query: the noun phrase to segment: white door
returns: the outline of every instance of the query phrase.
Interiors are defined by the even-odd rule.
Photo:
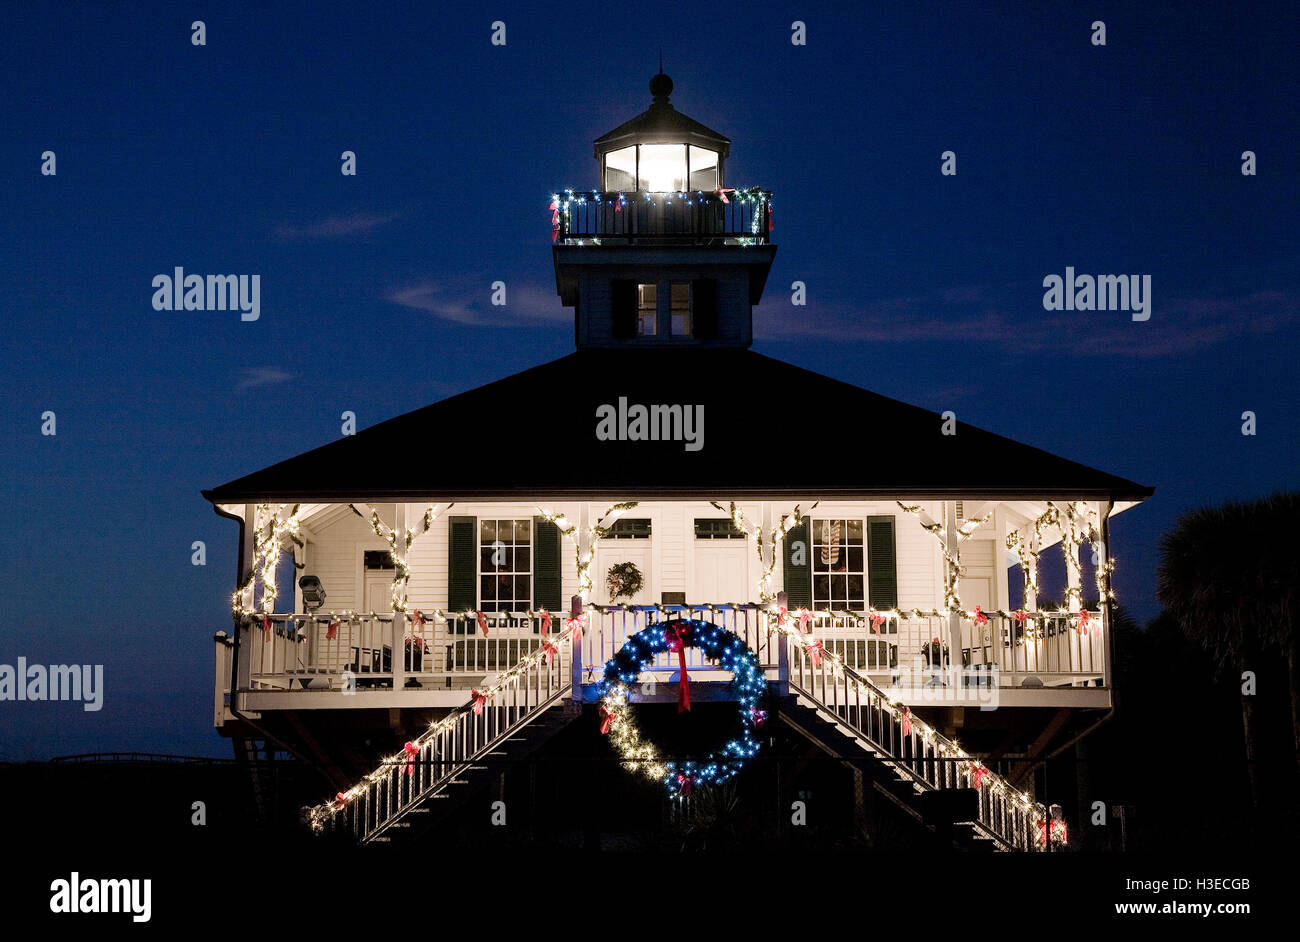
[[[642,574],[644,582],[641,590],[631,597],[620,597],[617,602],[635,605],[653,604],[656,600],[653,589],[652,548],[650,539],[615,539],[601,541],[598,545],[592,572],[593,587],[592,596],[601,604],[612,603],[606,583],[607,572],[614,565],[625,562],[632,562]]]
[[[697,541],[694,551],[694,560],[687,577],[687,601],[692,603],[749,602],[756,589],[747,584],[747,565],[749,545],[746,541]]]

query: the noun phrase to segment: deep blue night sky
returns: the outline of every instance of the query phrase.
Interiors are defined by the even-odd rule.
[[[547,202],[556,188],[597,186],[591,140],[647,107],[660,44],[677,108],[733,139],[727,183],[774,190],[779,252],[756,323],[755,349],[1157,487],[1155,498],[1115,520],[1118,597],[1141,618],[1153,615],[1157,539],[1189,507],[1297,486],[1298,245],[1297,16],[1295,4],[852,4],[661,4],[220,3],[4,5],[0,12],[2,366],[0,476],[6,499],[0,549],[0,663],[104,663],[107,689],[103,712],[83,713],[77,704],[0,703],[0,759],[119,749],[228,755],[211,727],[212,633],[228,628],[237,526],[215,515],[199,491],[336,438],[345,408],[366,426],[571,351],[573,326],[554,293]],[[1041,279],[1071,266],[1084,273],[1150,273],[1155,293],[1151,320],[1136,324],[1123,312],[1045,312]],[[196,273],[260,273],[262,318],[247,324],[232,312],[154,312],[150,279],[177,266]],[[527,422],[488,430],[495,440],[538,441]],[[488,305],[491,281],[508,283],[509,307]],[[191,541],[207,541],[208,566],[190,566]],[[957,152],[958,176],[940,176],[940,152]],[[789,305],[792,281],[807,282],[808,307]],[[358,153],[358,176],[339,174],[341,151]],[[191,20],[207,22],[207,47],[190,45]],[[1241,152],[1256,151],[1259,175],[1241,175]],[[1242,411],[1257,412],[1258,436],[1240,434]],[[1090,44],[1092,20],[1107,22],[1107,46]],[[57,177],[40,175],[42,151],[57,153]],[[807,22],[807,47],[790,44],[793,20]],[[504,49],[488,42],[495,19],[508,24]],[[57,413],[57,437],[39,434],[44,410]],[[870,442],[870,428],[846,415],[846,432]]]

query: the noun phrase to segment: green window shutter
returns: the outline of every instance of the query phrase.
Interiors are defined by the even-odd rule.
[[[788,608],[811,607],[812,603],[809,528],[807,524],[802,524],[787,531],[783,544],[783,579]],[[792,561],[796,550],[796,543],[802,564],[797,565]]]
[[[896,546],[894,515],[868,516],[868,576],[869,602],[872,607],[882,610],[896,608],[898,603]]]
[[[695,279],[692,284],[692,334],[696,339],[711,340],[716,338],[718,325],[717,312],[717,284],[715,279]]]
[[[477,609],[477,518],[472,516],[454,516],[449,518],[448,597],[448,609],[454,611]]]
[[[543,608],[553,613],[562,612],[561,586],[561,535],[557,525],[543,517],[534,517],[534,608]]]
[[[637,286],[635,281],[624,279],[616,279],[611,282],[611,321],[612,335],[614,339],[630,339],[636,337],[638,309]]]

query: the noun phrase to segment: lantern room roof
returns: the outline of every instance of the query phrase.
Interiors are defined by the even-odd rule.
[[[595,153],[598,159],[604,153],[637,143],[690,143],[717,151],[725,159],[729,154],[730,139],[676,110],[668,99],[674,86],[671,78],[661,72],[651,78],[650,86],[653,102],[649,109],[596,139],[594,143]]]

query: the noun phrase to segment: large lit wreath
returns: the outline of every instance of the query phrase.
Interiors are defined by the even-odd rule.
[[[678,620],[655,624],[632,636],[606,665],[604,677],[599,687],[601,727],[624,760],[625,767],[662,781],[671,795],[689,795],[692,787],[729,781],[760,746],[751,733],[766,722],[766,712],[758,708],[767,683],[757,658],[740,637],[705,620]],[[629,687],[658,654],[675,651],[679,656],[679,711],[689,710],[689,679],[686,672],[684,650],[694,646],[731,673],[739,711],[739,733],[700,760],[662,761],[654,745],[641,738],[628,699]]]

